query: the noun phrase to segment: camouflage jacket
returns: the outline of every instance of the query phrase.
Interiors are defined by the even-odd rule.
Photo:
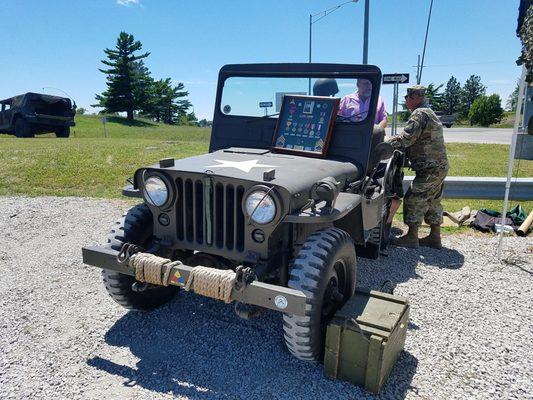
[[[448,170],[448,160],[444,141],[442,125],[435,113],[429,108],[423,105],[413,111],[403,131],[398,135],[388,139],[388,142],[396,149],[405,151],[407,158],[410,162],[410,166],[414,171],[435,168]]]

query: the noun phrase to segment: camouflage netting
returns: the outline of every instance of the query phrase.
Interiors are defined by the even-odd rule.
[[[531,1],[528,1],[529,4],[522,23],[519,27],[518,35],[522,42],[522,53],[518,61],[518,65],[525,64],[527,71],[527,75],[526,80],[529,84],[533,84],[533,6],[531,5]]]

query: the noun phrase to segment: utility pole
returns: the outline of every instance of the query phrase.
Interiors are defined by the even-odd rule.
[[[430,7],[427,24],[423,49],[422,58],[420,66],[419,73],[417,77],[417,84],[420,84],[421,80],[424,61],[426,49],[428,34],[429,29],[432,10],[433,2],[433,0],[431,0]]]
[[[369,1],[371,0],[365,0],[364,24],[364,33],[363,54],[363,64],[368,64],[368,42],[369,20]]]
[[[336,6],[330,8],[318,13],[309,15],[309,41],[308,58],[308,62],[311,63],[312,59],[312,27],[314,23],[315,23],[349,3],[357,3],[359,0],[348,0]],[[311,95],[311,78],[309,78],[308,90],[308,94]],[[365,26],[367,26],[367,21],[368,17],[365,13]],[[368,32],[366,30],[365,37],[368,37]],[[367,9],[369,0],[364,0],[367,2]],[[313,17],[315,19],[313,22]],[[369,28],[364,28],[367,30]],[[364,59],[366,57],[364,54]]]
[[[311,13],[309,16],[309,45],[308,62],[311,63],[312,59],[312,32],[313,16]],[[311,78],[309,78],[308,81],[308,95],[311,95]]]
[[[420,81],[420,79],[419,81],[420,67],[420,55],[418,55],[417,68],[416,79],[418,85]]]

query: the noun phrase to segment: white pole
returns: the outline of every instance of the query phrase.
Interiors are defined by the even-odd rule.
[[[503,241],[504,231],[503,227],[508,207],[509,194],[511,183],[513,168],[514,156],[515,156],[517,136],[521,119],[521,114],[524,98],[524,96],[526,69],[523,65],[521,78],[519,87],[518,96],[516,107],[514,126],[510,151],[508,166],[508,172],[505,189],[504,202],[502,213],[502,228],[499,234],[499,238],[497,250],[497,258],[501,261],[501,253]]]

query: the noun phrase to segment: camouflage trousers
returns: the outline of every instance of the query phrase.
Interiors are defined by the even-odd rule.
[[[440,225],[442,222],[442,216],[443,210],[441,202],[444,180],[447,174],[447,167],[440,169],[433,169],[418,171],[405,196],[403,208],[404,212],[404,223],[409,226],[419,227],[423,221],[430,225]]]

